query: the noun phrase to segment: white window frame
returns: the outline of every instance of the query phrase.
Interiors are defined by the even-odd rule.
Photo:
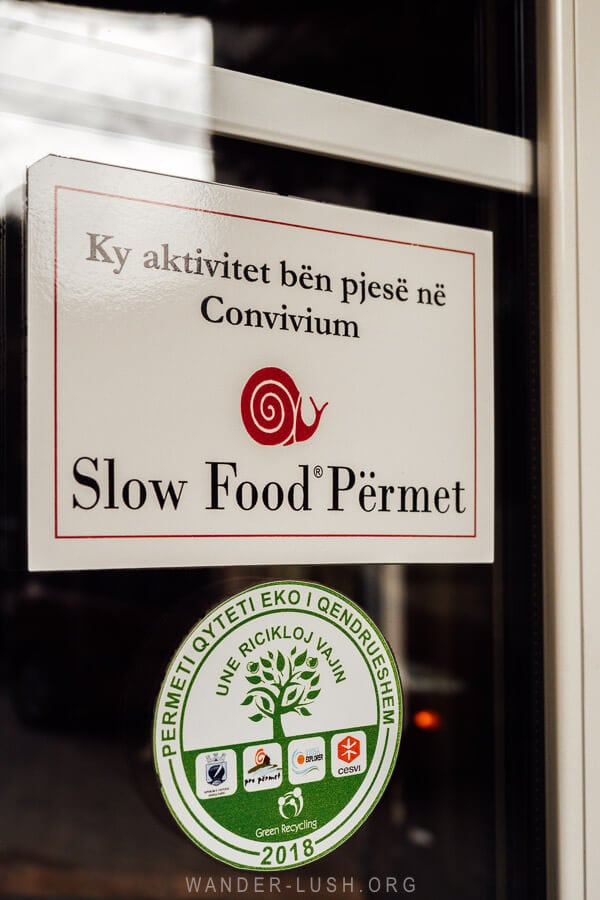
[[[595,291],[599,266],[598,238],[600,231],[598,158],[600,150],[600,132],[598,112],[600,9],[594,0],[538,0],[538,174],[540,204],[542,417],[543,431],[545,573],[547,806],[549,897],[591,900],[600,895],[600,767],[597,763],[600,753],[600,609],[597,598],[600,575],[600,513],[599,509],[600,409],[596,391],[600,380],[600,306]]]

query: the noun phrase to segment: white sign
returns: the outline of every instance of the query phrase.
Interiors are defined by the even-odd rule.
[[[323,562],[485,562],[493,555],[493,402],[491,234],[484,232],[49,156],[30,168],[28,191],[29,568],[50,569]]]

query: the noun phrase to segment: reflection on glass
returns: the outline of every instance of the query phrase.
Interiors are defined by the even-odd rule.
[[[18,190],[24,182],[25,167],[49,153],[94,160],[201,179],[213,177],[209,139],[203,126],[210,102],[209,66],[212,56],[212,27],[206,19],[173,15],[143,15],[53,4],[0,0],[0,196],[12,195],[8,202],[9,210],[19,212],[23,200]]]

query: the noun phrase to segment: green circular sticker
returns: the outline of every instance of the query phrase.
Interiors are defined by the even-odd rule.
[[[156,705],[154,728],[155,765],[165,799],[180,828],[207,853],[236,867],[261,870],[285,869],[305,864],[328,853],[356,831],[375,806],[389,780],[398,752],[402,719],[402,701],[397,666],[388,645],[371,619],[349,599],[320,585],[291,582],[261,584],[224,601],[198,623],[179,648],[165,676]]]

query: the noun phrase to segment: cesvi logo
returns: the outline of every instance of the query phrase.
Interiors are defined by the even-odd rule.
[[[360,755],[360,740],[349,735],[338,743],[337,754],[339,759],[345,762],[350,763]]]
[[[322,414],[328,403],[319,408],[312,397],[308,397],[315,411],[315,420],[309,425],[303,420],[301,410],[302,398],[295,383],[288,373],[278,367],[265,367],[256,371],[247,381],[241,394],[241,414],[244,425],[248,433],[257,443],[268,446],[287,445],[308,440],[317,430]]]

